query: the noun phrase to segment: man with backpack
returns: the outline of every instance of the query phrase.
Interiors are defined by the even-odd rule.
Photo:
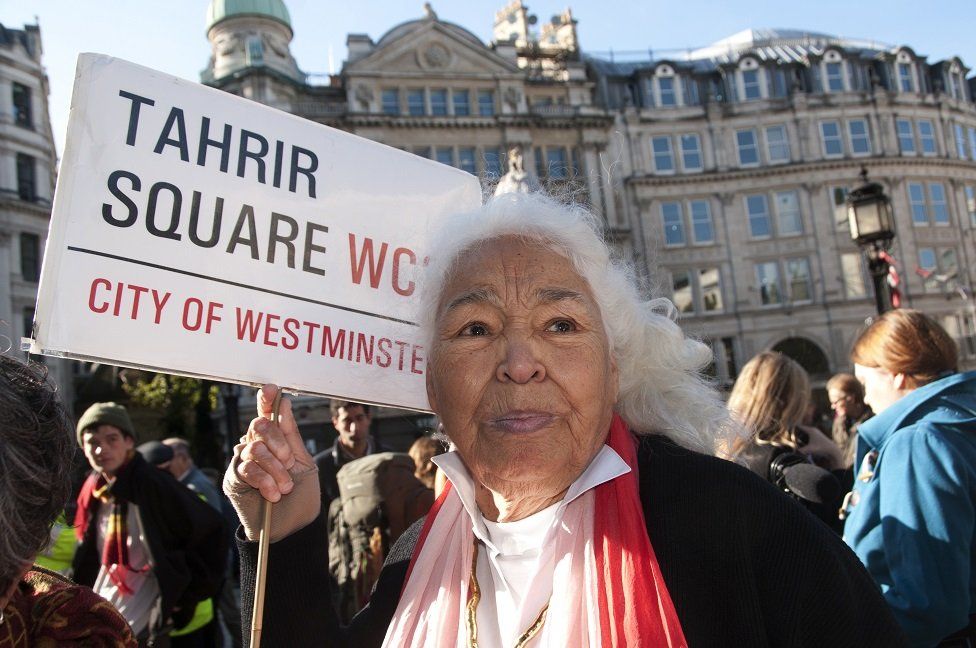
[[[330,404],[332,423],[337,433],[336,441],[330,449],[315,455],[314,460],[319,470],[320,487],[322,496],[322,508],[327,511],[332,501],[339,497],[339,492],[336,474],[342,466],[356,459],[389,450],[377,442],[370,433],[371,418],[368,405],[346,401],[332,400]]]

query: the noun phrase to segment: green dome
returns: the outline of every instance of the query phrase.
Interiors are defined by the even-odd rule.
[[[215,25],[229,18],[245,16],[258,16],[273,19],[285,25],[291,30],[290,16],[283,0],[211,0],[207,10],[206,27],[207,33]]]

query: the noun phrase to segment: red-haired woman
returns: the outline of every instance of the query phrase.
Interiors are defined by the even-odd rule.
[[[976,372],[957,373],[958,352],[954,341],[938,323],[920,311],[896,310],[884,314],[859,335],[852,352],[856,375],[865,388],[865,401],[877,414],[860,426],[856,465],[859,469],[848,507],[845,538],[882,588],[883,594],[915,646],[934,646],[949,636],[973,637],[976,632],[972,619],[976,608],[976,410]]]

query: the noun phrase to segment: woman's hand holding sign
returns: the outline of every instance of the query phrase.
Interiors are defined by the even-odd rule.
[[[277,541],[312,522],[319,514],[321,503],[316,467],[300,436],[289,399],[282,398],[277,423],[271,420],[274,399],[279,388],[274,385],[264,385],[257,393],[258,417],[252,420],[247,432],[235,449],[235,455],[224,477],[224,490],[234,505],[248,539],[253,540],[258,537],[261,523],[260,508],[261,497],[277,504],[272,511],[271,542]]]

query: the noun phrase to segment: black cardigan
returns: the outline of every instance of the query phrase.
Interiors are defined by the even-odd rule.
[[[769,484],[735,464],[682,449],[660,436],[643,437],[638,454],[641,497],[649,536],[689,646],[751,647],[812,646],[900,646],[908,644],[873,581],[847,546],[825,526]],[[321,515],[314,523],[271,546],[262,644],[270,646],[380,646],[397,604],[410,558],[422,525],[416,523],[392,548],[370,602],[347,627],[340,627],[330,604],[326,525]],[[243,541],[240,533],[243,626],[247,643],[253,597],[257,544]]]

